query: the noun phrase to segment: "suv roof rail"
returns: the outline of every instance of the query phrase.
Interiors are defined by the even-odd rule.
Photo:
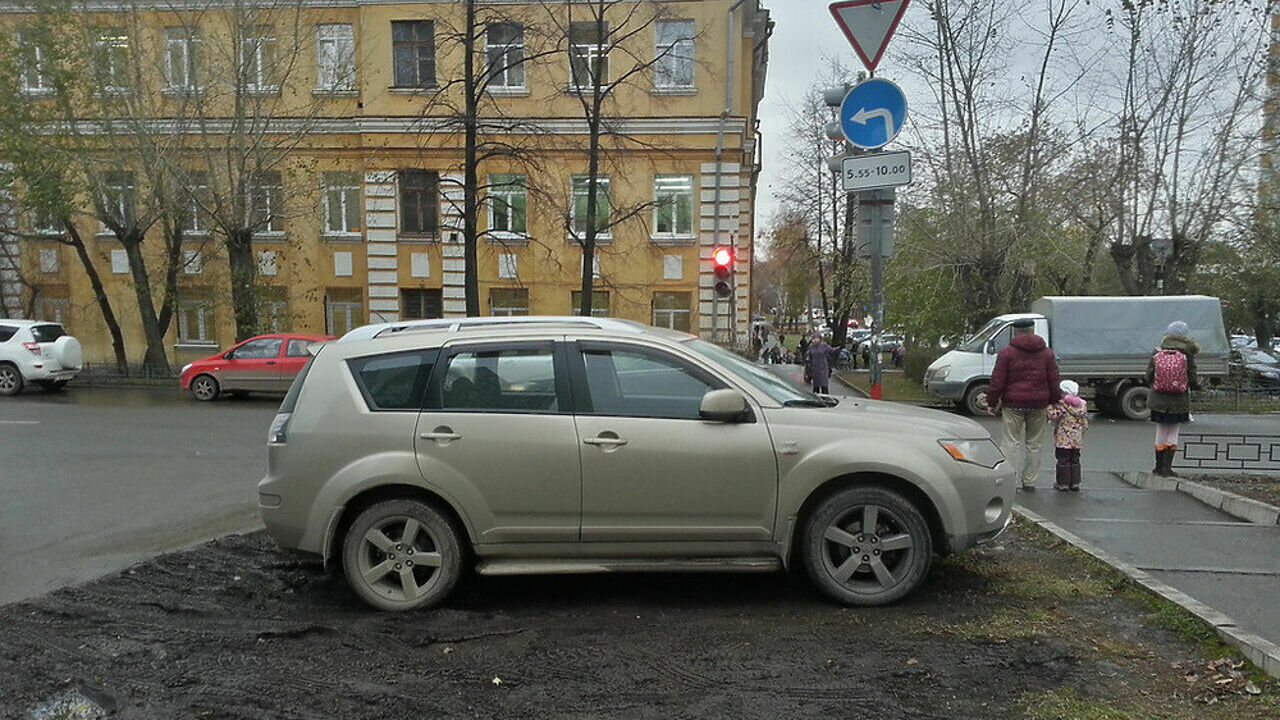
[[[634,321],[611,318],[576,316],[510,316],[506,317],[477,317],[413,320],[372,324],[356,328],[343,335],[337,342],[349,342],[370,339],[409,331],[438,330],[457,332],[462,330],[501,327],[564,325],[629,332],[638,332],[645,327]]]

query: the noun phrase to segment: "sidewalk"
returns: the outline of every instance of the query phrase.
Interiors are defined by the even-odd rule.
[[[1247,523],[1175,490],[1151,490],[1135,488],[1108,472],[1085,472],[1081,493],[1054,492],[1046,481],[1036,493],[1019,493],[1017,501],[1033,521],[1041,517],[1122,563],[1229,617],[1212,617],[1193,606],[1187,608],[1211,623],[1231,643],[1274,676],[1280,676],[1280,579],[1280,527]],[[1258,657],[1270,653],[1270,660]]]

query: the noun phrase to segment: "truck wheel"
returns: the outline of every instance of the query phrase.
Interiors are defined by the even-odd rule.
[[[1119,411],[1126,418],[1132,420],[1146,420],[1150,418],[1149,400],[1150,396],[1150,389],[1140,385],[1132,385],[1121,392],[1118,398]]]
[[[842,604],[866,606],[891,603],[907,595],[924,581],[932,560],[932,538],[921,510],[900,494],[884,488],[863,486],[846,488],[829,497],[819,505],[809,518],[802,537],[804,562],[809,575],[820,590]]]
[[[984,382],[978,382],[970,386],[966,391],[963,401],[963,407],[966,412],[973,416],[981,416],[986,414],[987,410],[987,396],[988,384]]]

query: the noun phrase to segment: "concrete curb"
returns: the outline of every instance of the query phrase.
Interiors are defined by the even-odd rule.
[[[1266,503],[1186,479],[1161,477],[1148,472],[1113,472],[1114,475],[1124,482],[1139,488],[1157,490],[1175,490],[1188,495],[1211,507],[1222,511],[1239,519],[1255,524],[1274,526],[1280,525],[1280,508]]]
[[[851,383],[839,376],[839,374],[833,373],[832,377],[859,397],[865,399],[869,399],[870,395]]]
[[[1237,650],[1259,668],[1271,676],[1280,679],[1280,646],[1240,628],[1232,618],[1153,577],[1148,573],[1115,557],[1093,544],[1032,511],[1015,505],[1014,512],[1077,548],[1119,571],[1141,588],[1163,599],[1176,604],[1210,626],[1223,642]]]

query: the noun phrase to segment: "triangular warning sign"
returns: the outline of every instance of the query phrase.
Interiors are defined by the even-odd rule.
[[[868,70],[874,72],[892,35],[904,13],[909,0],[845,0],[829,4],[830,12]]]

